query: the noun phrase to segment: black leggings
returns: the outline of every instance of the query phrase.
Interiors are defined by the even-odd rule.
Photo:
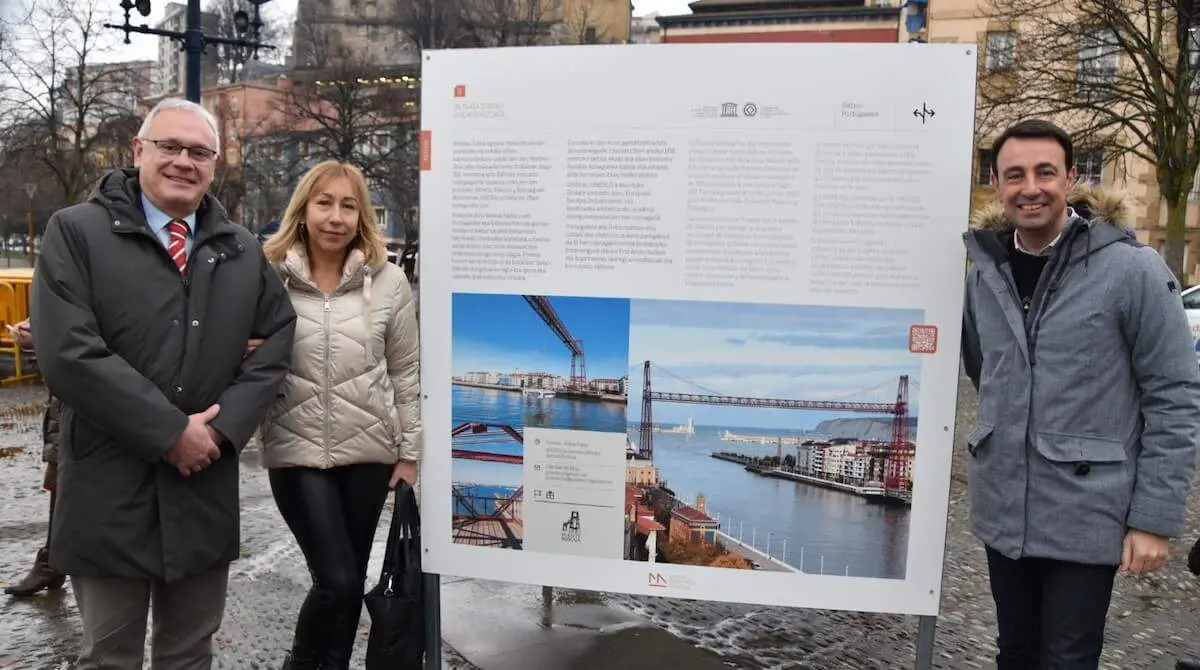
[[[394,466],[386,464],[357,464],[326,469],[294,467],[269,470],[269,480],[277,506],[304,554],[313,584],[299,612],[292,651],[293,668],[348,668],[358,626],[367,568],[376,527],[389,491],[388,485]]]

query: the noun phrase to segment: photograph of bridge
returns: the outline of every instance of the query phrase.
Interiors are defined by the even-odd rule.
[[[924,325],[923,311],[913,310],[676,301],[634,300],[631,305],[629,434],[631,445],[628,503],[630,517],[627,558],[725,567],[904,579],[905,575],[922,356],[909,351],[912,327]]]
[[[454,543],[523,550],[524,438],[526,426],[625,433],[627,391],[630,301],[606,298],[463,293],[452,297],[452,456],[453,538]]]

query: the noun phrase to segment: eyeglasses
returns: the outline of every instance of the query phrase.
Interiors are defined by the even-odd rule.
[[[147,138],[143,138],[144,140],[152,143],[162,152],[167,156],[172,157],[178,156],[182,151],[186,150],[191,160],[200,163],[206,163],[215,159],[217,152],[211,149],[205,147],[193,146],[186,146],[172,140],[155,140]]]

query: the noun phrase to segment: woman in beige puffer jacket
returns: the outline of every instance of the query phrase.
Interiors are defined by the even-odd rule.
[[[367,565],[378,521],[389,490],[402,479],[414,484],[421,450],[418,330],[414,298],[403,270],[387,261],[385,247],[361,172],[352,166],[329,160],[313,168],[299,183],[278,232],[263,248],[279,272],[298,316],[290,371],[262,427],[263,459],[276,503],[304,554],[314,584],[302,606],[285,668],[348,668],[360,616]]]

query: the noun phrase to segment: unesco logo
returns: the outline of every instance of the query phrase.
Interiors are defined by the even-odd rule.
[[[734,102],[726,102],[721,105],[720,117],[725,118],[738,118],[738,104]],[[753,117],[757,115],[759,110],[757,104],[750,102],[742,105],[741,110],[742,116],[749,117]]]

